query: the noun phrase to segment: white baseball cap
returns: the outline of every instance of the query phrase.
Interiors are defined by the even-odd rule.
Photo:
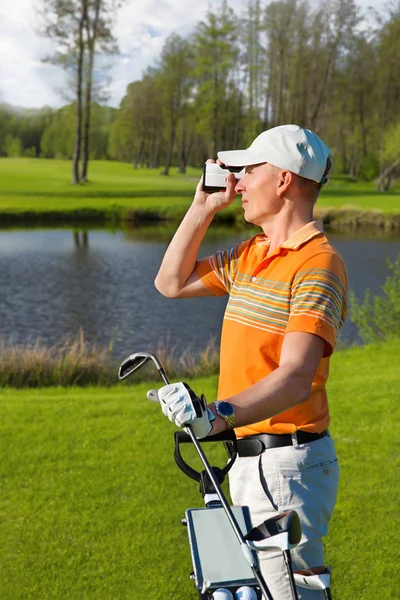
[[[217,152],[219,160],[228,166],[245,166],[258,164],[266,162],[282,169],[286,169],[302,177],[321,183],[326,183],[331,164],[331,151],[316,134],[297,125],[290,124],[275,127],[260,134],[247,149]]]

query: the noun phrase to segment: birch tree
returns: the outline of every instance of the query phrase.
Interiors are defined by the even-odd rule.
[[[89,157],[89,143],[90,113],[92,97],[92,83],[94,64],[94,59],[97,49],[107,53],[115,52],[116,48],[111,30],[112,18],[120,4],[118,0],[42,0],[42,9],[41,13],[42,23],[39,33],[53,41],[58,49],[51,55],[42,60],[62,67],[72,75],[76,113],[75,126],[75,136],[72,163],[72,183],[76,184],[87,179],[87,168]],[[81,157],[83,158],[82,173],[79,168]]]

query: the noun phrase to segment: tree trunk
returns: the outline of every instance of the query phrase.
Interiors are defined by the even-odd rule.
[[[322,106],[323,101],[325,101],[326,96],[329,95],[329,86],[333,69],[337,54],[337,49],[341,40],[340,35],[335,39],[330,52],[328,56],[327,65],[324,74],[321,79],[321,84],[319,92],[317,96],[317,100],[311,117],[311,128],[314,129],[316,128],[318,116]]]
[[[84,116],[83,134],[82,145],[82,162],[80,180],[82,182],[87,182],[87,178],[89,155],[89,136],[90,128],[91,94],[92,78],[89,72],[90,66],[88,68],[88,77],[86,85],[85,97]]]
[[[84,125],[82,147],[82,166],[80,179],[83,183],[87,181],[87,177],[89,156],[89,138],[90,128],[91,106],[92,85],[95,45],[97,34],[97,29],[99,17],[101,0],[96,0],[95,13],[93,24],[92,33],[90,30],[90,25],[86,4],[86,23],[87,39],[89,51],[89,59],[86,76],[85,104],[84,109]]]
[[[77,117],[75,139],[75,144],[73,157],[72,174],[72,184],[79,184],[79,163],[81,152],[82,122],[82,90],[83,68],[84,47],[83,36],[84,21],[85,19],[83,11],[79,24],[78,66],[76,94],[77,95],[76,104],[76,113]]]
[[[175,139],[176,124],[175,120],[172,120],[168,146],[166,161],[165,168],[162,172],[161,174],[164,175],[169,175],[169,170],[171,165],[172,159],[173,150]]]
[[[378,191],[388,191],[395,169],[400,165],[400,157],[393,162],[390,166],[383,170],[379,178],[377,183],[377,187]]]
[[[142,164],[144,147],[144,139],[145,138],[141,137],[139,148],[135,153],[133,161],[133,168],[137,170],[138,164]]]
[[[367,155],[368,151],[367,146],[367,129],[365,121],[364,102],[363,91],[359,95],[359,118],[361,135],[362,147],[363,159],[365,159]]]
[[[186,169],[193,144],[194,138],[194,132],[192,131],[188,141],[187,140],[187,132],[186,123],[185,121],[183,128],[182,134],[182,138],[179,150],[179,168],[178,172],[182,174],[186,174]]]

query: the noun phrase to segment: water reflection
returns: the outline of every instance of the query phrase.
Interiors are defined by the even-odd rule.
[[[227,298],[203,298],[173,301],[163,297],[155,290],[153,282],[166,248],[176,228],[153,227],[144,229],[107,231],[103,229],[81,228],[18,230],[0,232],[0,300],[1,332],[5,337],[21,343],[40,337],[49,344],[54,344],[67,335],[75,336],[81,326],[89,340],[95,340],[107,345],[112,343],[118,356],[139,349],[155,349],[161,340],[177,347],[178,351],[191,347],[194,351],[203,349],[211,337],[218,338]],[[348,272],[350,289],[361,299],[367,286],[376,294],[388,275],[386,259],[394,260],[400,252],[400,237],[386,235],[372,236],[329,234],[329,238],[343,256]],[[203,257],[252,236],[256,231],[250,227],[239,231],[226,227],[209,230],[201,251]],[[340,337],[349,341],[357,340],[355,325],[347,322]]]
[[[73,235],[74,247],[77,249],[83,248],[87,249],[88,247],[88,232],[86,231],[78,231],[74,230]]]

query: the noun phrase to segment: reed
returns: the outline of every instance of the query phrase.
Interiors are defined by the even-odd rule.
[[[120,361],[109,348],[86,340],[82,329],[75,338],[66,338],[52,346],[48,346],[41,339],[23,345],[0,339],[0,387],[29,388],[56,386],[110,386],[117,383],[118,366]],[[218,373],[219,355],[216,341],[212,339],[203,352],[197,353],[188,349],[182,352],[164,342],[155,350],[163,363],[171,379],[205,376]],[[129,381],[135,382],[160,378],[155,370],[145,368]]]

